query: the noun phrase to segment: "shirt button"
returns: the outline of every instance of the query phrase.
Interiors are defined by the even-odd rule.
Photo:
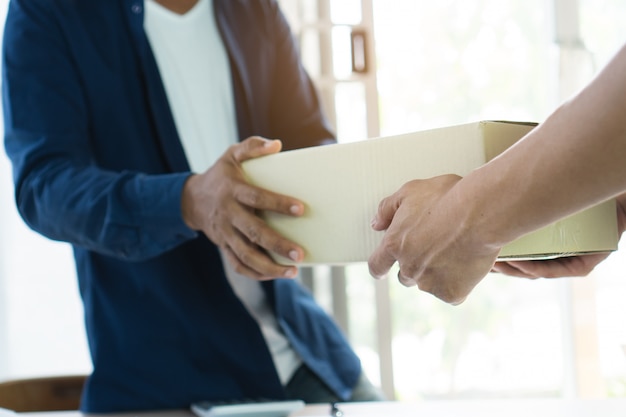
[[[140,14],[142,11],[142,6],[139,4],[133,4],[131,8],[131,11],[136,14]]]

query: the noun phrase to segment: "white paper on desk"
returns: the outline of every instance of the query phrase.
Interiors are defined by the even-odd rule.
[[[16,413],[12,410],[7,409],[0,407],[0,417],[16,417]]]
[[[366,261],[382,239],[383,233],[371,230],[370,222],[376,212],[380,200],[396,191],[407,181],[452,173],[464,176],[496,156],[531,131],[535,124],[491,121],[478,122],[345,144],[339,144],[288,151],[246,161],[242,165],[250,182],[260,187],[300,199],[306,206],[304,216],[297,218],[270,212],[263,214],[269,225],[286,237],[303,246],[305,253],[304,265],[327,264],[343,264]],[[511,243],[502,250],[501,257],[508,259],[542,259],[574,254],[602,251],[611,251],[617,248],[617,225],[614,201],[610,201],[556,223]],[[293,262],[273,254],[278,261],[288,264]]]

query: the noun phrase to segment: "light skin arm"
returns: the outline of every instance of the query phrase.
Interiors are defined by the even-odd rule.
[[[387,230],[382,242],[369,259],[370,272],[376,277],[384,276],[396,260],[400,266],[399,280],[406,286],[414,285],[453,305],[462,302],[481,279],[491,270],[502,247],[521,236],[607,199],[619,196],[618,207],[623,210],[625,198],[620,195],[626,191],[626,116],[626,47],[623,47],[592,83],[571,100],[563,104],[539,126],[506,152],[463,178],[453,175],[409,182],[397,192],[382,201],[372,226],[375,230]],[[602,259],[589,261],[591,268]]]
[[[260,210],[267,210],[293,216],[303,215],[304,209],[303,203],[293,198],[270,192],[247,183],[240,165],[244,160],[280,152],[282,145],[279,140],[269,140],[258,137],[251,137],[238,144],[231,146],[217,162],[204,173],[191,175],[184,186],[182,196],[182,209],[183,219],[190,228],[203,232],[208,238],[222,249],[230,263],[237,272],[257,280],[265,280],[280,277],[296,277],[297,267],[277,264],[268,254],[268,250],[298,262],[304,258],[304,251],[300,246],[286,239],[269,227],[256,213]]]

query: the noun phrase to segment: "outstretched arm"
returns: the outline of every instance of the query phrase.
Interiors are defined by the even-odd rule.
[[[400,266],[399,279],[406,285],[415,285],[452,304],[461,303],[477,283],[491,270],[501,248],[515,239],[564,217],[626,192],[626,119],[623,114],[626,104],[626,45],[592,82],[575,97],[562,105],[539,126],[501,155],[463,178],[452,175],[408,183],[399,191],[381,202],[373,227],[377,230],[387,230],[381,246],[370,256],[369,264],[372,275],[379,277],[384,275],[396,260]]]

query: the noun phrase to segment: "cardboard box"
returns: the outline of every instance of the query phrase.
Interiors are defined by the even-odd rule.
[[[298,218],[268,212],[263,214],[270,226],[285,236],[303,246],[306,252],[304,265],[327,264],[335,265],[366,261],[382,239],[383,232],[374,232],[369,225],[381,199],[391,194],[409,180],[453,173],[463,176],[493,158],[529,132],[537,124],[497,121],[483,121],[363,141],[282,152],[244,162],[243,168],[250,182],[266,189],[300,199],[306,206],[305,216]],[[499,259],[522,259],[551,258],[575,254],[616,250],[618,240],[615,201],[608,201],[525,236],[504,247]],[[276,257],[280,262],[291,263],[287,259]]]

